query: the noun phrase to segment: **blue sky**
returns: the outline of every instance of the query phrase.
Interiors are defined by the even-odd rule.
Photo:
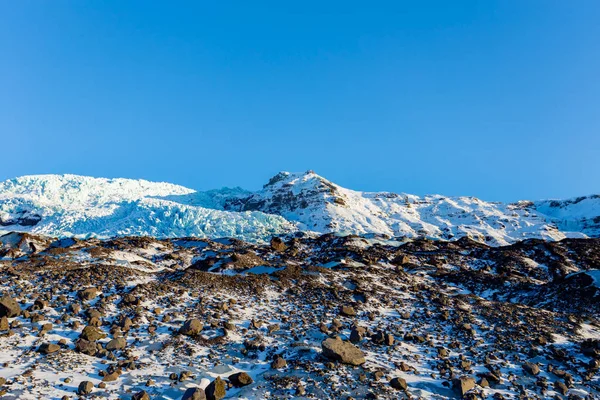
[[[0,133],[3,161],[0,180],[26,174],[63,173],[169,181],[201,190],[234,185],[256,190],[279,170],[300,171],[311,169],[337,183],[353,189],[477,196],[490,201],[568,197],[600,192],[600,1],[539,1],[335,2],[235,2],[83,1],[20,1],[0,1]]]

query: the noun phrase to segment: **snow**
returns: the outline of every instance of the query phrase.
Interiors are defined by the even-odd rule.
[[[310,171],[305,173],[279,173],[261,190],[253,193],[236,187],[200,192],[178,185],[141,180],[96,178],[71,175],[47,175],[25,176],[0,183],[0,219],[5,231],[24,231],[59,237],[106,237],[130,235],[144,235],[158,237],[192,237],[209,238],[232,237],[254,242],[262,242],[274,235],[282,235],[300,230],[317,233],[374,234],[389,238],[390,243],[402,238],[426,237],[434,239],[453,239],[465,236],[492,245],[504,245],[528,238],[559,240],[569,237],[600,236],[600,199],[600,195],[560,201],[522,202],[510,204],[483,201],[473,197],[447,197],[439,195],[418,196],[385,192],[360,192],[341,187]],[[19,223],[19,218],[42,217],[36,224]],[[387,239],[376,238],[382,245]]]

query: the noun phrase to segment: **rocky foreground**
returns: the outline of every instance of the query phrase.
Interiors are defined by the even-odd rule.
[[[269,245],[255,245],[236,240],[121,238],[109,240],[56,239],[14,232],[0,238],[0,275],[2,295],[0,302],[0,391],[3,399],[119,398],[134,399],[310,398],[315,399],[487,398],[491,399],[600,398],[600,239],[567,239],[557,242],[530,240],[503,247],[489,247],[465,238],[452,242],[420,239],[404,242],[382,237],[337,236],[274,238]]]

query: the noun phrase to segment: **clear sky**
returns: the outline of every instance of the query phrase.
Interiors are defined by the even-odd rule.
[[[600,193],[600,2],[596,0],[440,1],[301,1],[215,1],[0,1],[0,180],[28,174],[62,173],[168,181],[201,190],[229,186],[257,189],[279,170],[300,171],[311,169],[343,186],[361,190],[383,190],[421,194],[472,195],[488,200],[541,199]]]

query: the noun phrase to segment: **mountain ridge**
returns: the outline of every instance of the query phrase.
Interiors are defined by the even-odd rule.
[[[394,237],[425,237],[448,240],[465,236],[492,245],[504,245],[528,238],[558,240],[568,237],[600,237],[600,195],[591,195],[562,200],[521,201],[514,203],[488,202],[469,196],[449,197],[441,195],[418,196],[404,193],[356,191],[342,187],[311,171],[301,173],[279,172],[259,190],[253,192],[238,188],[225,188],[206,191],[199,191],[170,183],[121,178],[98,178],[75,175],[29,175],[0,182],[0,229],[32,232],[60,236],[91,236],[104,237],[130,235],[165,237],[185,236],[212,237],[229,236],[252,241],[264,241],[273,235],[283,235],[303,231],[319,233],[362,234],[379,234]]]

